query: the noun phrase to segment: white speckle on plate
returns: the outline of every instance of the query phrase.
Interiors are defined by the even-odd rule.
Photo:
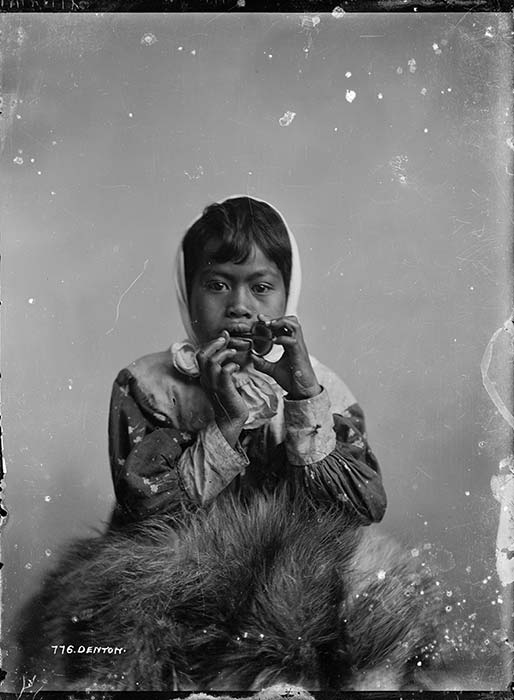
[[[488,26],[486,29],[484,37],[493,38],[494,36],[493,28],[492,26]]]
[[[30,563],[26,563],[25,565],[25,569],[29,570],[32,569],[32,564]]]
[[[202,165],[196,166],[195,173],[189,173],[188,171],[184,171],[184,174],[191,180],[197,180],[204,175],[204,171]]]
[[[191,55],[195,56],[196,54],[196,49],[194,49],[190,51]]]
[[[379,100],[382,100],[383,99],[383,95],[382,93],[378,93],[377,97],[378,97]]]
[[[468,496],[470,496],[470,491],[465,491],[465,495]]]
[[[280,126],[284,127],[289,126],[292,122],[296,115],[296,112],[290,111],[286,111],[283,116],[278,119]]]
[[[14,163],[20,165],[24,163],[23,158],[19,157],[21,156],[16,156],[13,160]]]
[[[157,42],[157,39],[155,35],[151,33],[145,33],[141,39],[141,44],[143,45],[147,45],[149,46]]]
[[[425,87],[423,87],[420,92],[424,97],[427,93],[427,88]]]
[[[382,569],[377,572],[377,578],[380,580],[384,580],[386,575],[386,571]]]
[[[400,75],[403,74],[403,68],[399,66],[398,68],[397,66],[396,73]]]
[[[21,115],[17,114],[19,115],[16,115],[16,119],[20,120],[21,119]]]
[[[183,49],[183,46],[179,46],[177,50],[180,51],[184,50]]]
[[[424,131],[424,133],[428,133],[428,128],[425,128]]]
[[[41,175],[43,173],[41,171],[37,171],[37,175]]]
[[[44,498],[45,502],[50,502],[52,500],[50,496],[45,496]]]
[[[133,118],[133,113],[131,112],[128,113],[129,118]]]
[[[320,17],[318,16],[302,15],[301,20],[301,24],[302,28],[313,29],[320,23]]]
[[[353,74],[349,71],[348,70],[345,74],[346,79],[347,78],[350,78],[352,75]]]
[[[35,161],[34,157],[33,159],[32,157],[30,160],[31,163],[34,163]]]
[[[50,549],[46,549],[45,551],[45,555],[48,557],[50,557],[52,555],[52,551]]]
[[[442,52],[437,43],[433,43],[432,47],[436,55],[440,55]]]
[[[55,197],[56,193],[55,191],[51,191],[50,195],[51,194],[53,197],[54,195]]]
[[[28,301],[29,304],[33,304],[34,302],[34,298],[29,298]]]
[[[347,90],[346,92],[345,99],[348,101],[346,102],[352,103],[356,97],[356,92],[352,90]]]
[[[409,58],[408,64],[410,73],[415,73],[417,67],[416,62],[417,61],[413,58],[411,58],[410,60]]]
[[[331,15],[335,18],[342,18],[345,14],[345,12],[343,8],[339,6],[336,6],[333,10]]]

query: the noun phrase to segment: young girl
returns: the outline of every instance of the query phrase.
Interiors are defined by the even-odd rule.
[[[389,538],[359,526],[382,519],[386,503],[378,464],[367,444],[363,414],[342,380],[309,355],[296,311],[301,280],[297,245],[280,214],[267,203],[247,197],[235,197],[207,207],[185,235],[175,263],[178,298],[187,339],[162,352],[143,357],[120,372],[113,388],[109,425],[111,466],[117,500],[109,531],[103,536],[71,543],[19,620],[20,669],[65,680],[65,689],[78,689],[86,684],[106,690],[257,690],[276,682],[298,683],[308,689],[397,689],[408,684],[412,670],[425,663],[435,644],[434,622],[439,605],[428,572]],[[74,650],[100,649],[94,653],[54,655],[55,644]],[[102,648],[123,650],[119,655],[102,653]]]
[[[255,490],[270,490],[284,482],[304,492],[314,504],[339,505],[363,525],[382,520],[386,504],[379,466],[367,443],[363,413],[345,384],[332,371],[310,356],[296,312],[301,276],[297,245],[281,214],[266,202],[245,196],[237,196],[207,207],[186,233],[176,259],[175,272],[178,303],[187,338],[164,351],[142,357],[120,372],[113,386],[109,422],[110,461],[117,503],[110,522],[113,529],[161,513],[175,518],[192,509],[209,505],[224,492],[235,493],[242,498]],[[257,356],[250,334],[257,320],[273,338],[273,347],[265,357]]]

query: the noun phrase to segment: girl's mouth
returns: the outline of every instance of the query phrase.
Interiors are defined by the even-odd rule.
[[[257,321],[250,329],[242,327],[240,328],[227,329],[231,338],[237,339],[248,342],[252,353],[259,356],[264,356],[273,348],[273,335],[270,329],[262,321]]]
[[[253,336],[251,332],[249,331],[229,331],[229,334],[231,338],[239,338],[247,340],[251,340]]]

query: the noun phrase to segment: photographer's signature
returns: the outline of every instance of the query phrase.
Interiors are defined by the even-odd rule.
[[[51,645],[54,655],[59,654],[63,655],[68,654],[122,654],[126,652],[126,648],[115,646],[92,646],[80,645],[76,646],[72,644],[67,645]]]

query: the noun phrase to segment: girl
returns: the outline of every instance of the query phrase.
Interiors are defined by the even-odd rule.
[[[110,690],[256,690],[276,682],[298,683],[307,689],[396,689],[407,685],[412,673],[431,651],[438,605],[429,576],[390,539],[360,526],[382,519],[386,503],[379,466],[367,443],[362,412],[344,383],[331,371],[309,355],[295,310],[301,281],[297,246],[281,215],[267,203],[248,197],[236,197],[208,207],[186,232],[175,267],[178,300],[187,338],[165,351],[143,357],[120,372],[113,386],[109,427],[111,465],[117,501],[108,532],[103,537],[72,542],[19,620],[20,668],[65,679],[66,690],[89,686]],[[55,643],[72,650],[107,647],[124,651],[120,654],[51,654]]]
[[[294,491],[302,490],[314,504],[339,505],[363,525],[382,520],[386,504],[379,466],[367,443],[363,413],[345,384],[329,369],[310,356],[296,314],[301,272],[296,242],[279,212],[264,201],[242,195],[208,206],[187,232],[177,255],[175,273],[179,307],[187,338],[168,350],[143,357],[120,372],[113,386],[109,422],[110,463],[117,502],[110,524],[113,529],[162,513],[175,518],[194,508],[207,506],[225,491],[243,498],[254,490],[269,490],[286,481]],[[258,356],[249,334],[258,320],[273,339],[273,347],[265,357]]]

